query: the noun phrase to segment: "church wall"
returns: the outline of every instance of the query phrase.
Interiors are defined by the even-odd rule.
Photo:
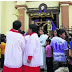
[[[72,5],[70,5],[69,8],[69,28],[71,28],[72,24]]]
[[[2,22],[1,26],[2,24],[1,33],[3,33],[5,34],[6,28],[6,20],[5,22],[6,14],[6,2],[4,2],[6,1],[2,2]]]
[[[1,20],[0,18],[1,22],[0,20],[1,24],[1,26],[0,30],[1,28],[1,33],[7,34],[7,33],[12,27],[12,23],[15,19],[16,21],[16,16],[12,15],[16,12],[15,5],[15,1],[3,1],[1,6],[0,7],[1,7],[2,5],[2,9],[0,8],[1,10],[0,11],[2,11],[1,14]]]
[[[17,17],[14,15],[12,14],[15,14],[16,11],[15,6],[15,2],[13,1],[14,2],[11,1],[7,2],[6,3],[6,9],[5,22],[5,26],[6,28],[5,35],[7,32],[8,31],[12,28],[12,24],[14,20],[17,20]]]
[[[2,9],[2,1],[0,1],[0,34],[1,32],[1,27],[2,23],[1,25],[2,19],[1,20],[2,15],[1,17]]]
[[[27,1],[16,1],[16,5],[24,5],[26,2]]]

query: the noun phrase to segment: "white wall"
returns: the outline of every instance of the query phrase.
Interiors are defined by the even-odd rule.
[[[0,32],[1,34],[1,29],[2,21],[1,16],[2,18],[1,12],[2,14],[2,1],[0,1]]]

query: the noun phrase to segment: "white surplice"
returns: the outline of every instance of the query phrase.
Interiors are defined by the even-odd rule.
[[[30,37],[30,35],[26,35],[25,38],[25,44],[26,44]]]
[[[24,51],[23,62],[24,60],[23,64],[27,66],[33,67],[37,67],[41,65],[43,65],[42,51],[42,48],[41,48],[39,39],[37,33],[34,33],[34,35],[33,33],[27,41]],[[30,65],[28,62],[27,64],[28,56],[32,56],[32,59]]]
[[[8,67],[9,68],[20,68],[22,65],[22,56],[25,46],[25,40],[23,36],[21,35],[23,34],[18,33],[17,34],[15,30],[15,33],[13,29],[13,32],[11,31],[8,32],[6,38],[7,42],[6,42],[5,55],[4,66]]]

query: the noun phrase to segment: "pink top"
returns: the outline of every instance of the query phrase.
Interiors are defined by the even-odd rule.
[[[52,55],[51,46],[49,45],[47,45],[45,50],[47,51],[46,57],[52,57]]]

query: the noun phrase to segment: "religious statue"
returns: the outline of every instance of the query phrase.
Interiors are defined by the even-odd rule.
[[[47,31],[48,31],[52,30],[52,26],[51,21],[49,21],[43,25],[43,27],[47,25]]]

